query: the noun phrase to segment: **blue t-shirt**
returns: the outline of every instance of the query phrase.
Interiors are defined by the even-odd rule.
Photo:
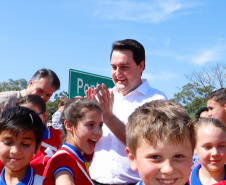
[[[200,181],[198,173],[199,173],[199,169],[201,168],[201,164],[200,164],[194,168],[192,172],[189,180],[190,184],[191,185],[202,185],[202,183]],[[226,180],[226,173],[225,175],[223,180]],[[224,165],[225,170],[226,172],[226,165]]]
[[[19,183],[16,184],[18,185],[32,185],[34,182],[34,172],[30,165],[29,165],[26,175]],[[0,185],[7,185],[4,179],[5,169],[5,167],[4,167],[1,173],[0,180]]]

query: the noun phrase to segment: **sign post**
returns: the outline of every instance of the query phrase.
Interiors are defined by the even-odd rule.
[[[101,75],[93,74],[76,70],[70,69],[69,72],[69,97],[70,99],[74,97],[74,96],[78,96],[78,95],[83,97],[85,96],[85,92],[89,87],[94,88],[99,84],[105,83],[104,84],[109,88],[110,88],[114,87],[114,83],[113,83],[111,78],[102,76]]]

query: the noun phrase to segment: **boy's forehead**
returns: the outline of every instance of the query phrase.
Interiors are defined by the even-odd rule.
[[[165,147],[166,146],[172,146],[176,147],[179,146],[177,147],[185,146],[187,147],[188,145],[192,146],[192,144],[189,138],[185,136],[184,136],[182,140],[182,138],[177,140],[173,139],[163,140],[157,139],[159,138],[153,137],[153,139],[151,141],[146,139],[142,139],[140,140],[140,144],[146,145],[148,147],[154,148],[158,148],[160,149]]]
[[[218,105],[222,106],[221,105],[220,102],[215,101],[213,97],[212,99],[207,100],[207,107],[208,107],[220,106]]]
[[[14,138],[18,139],[16,138],[28,139],[35,140],[35,135],[33,130],[26,130],[16,133],[16,134],[9,130],[5,130],[1,132],[0,135],[1,138]]]

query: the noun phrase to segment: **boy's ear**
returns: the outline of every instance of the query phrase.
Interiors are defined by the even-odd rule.
[[[67,120],[65,120],[64,123],[65,129],[70,132],[73,132],[73,128],[71,123]]]
[[[137,168],[135,156],[131,153],[130,149],[127,145],[126,149],[125,149],[129,159],[130,165],[131,170],[135,171],[139,170]]]

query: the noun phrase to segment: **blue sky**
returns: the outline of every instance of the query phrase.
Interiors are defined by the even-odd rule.
[[[191,74],[192,72],[201,70],[204,66],[211,66],[217,63],[225,63],[226,55],[226,13],[225,9],[226,5],[226,1],[222,0],[117,0],[44,0],[39,1],[21,0],[0,0],[0,82],[6,81],[10,78],[16,80],[20,78],[24,78],[28,81],[35,72],[41,68],[46,68],[51,69],[56,72],[62,83],[60,91],[68,91],[69,69],[74,69],[78,70],[110,77],[111,75],[110,58],[111,46],[114,41],[128,38],[137,40],[145,46],[146,54],[146,68],[143,74],[143,78],[147,78],[151,86],[164,92],[171,99],[175,93],[179,92],[179,88],[188,83],[185,74]]]

